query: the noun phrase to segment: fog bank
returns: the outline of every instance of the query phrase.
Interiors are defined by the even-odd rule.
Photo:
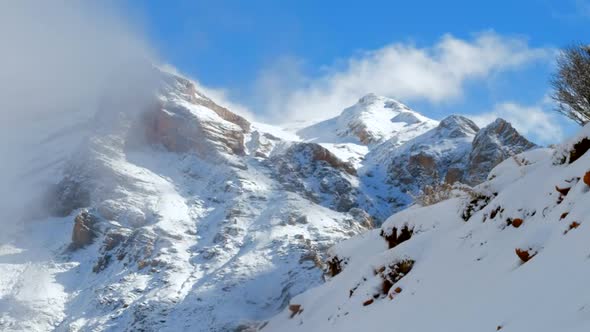
[[[0,224],[6,232],[7,226],[16,224],[19,219],[19,211],[28,209],[28,199],[38,193],[41,184],[55,177],[61,163],[77,147],[85,133],[92,127],[91,120],[97,110],[105,89],[132,89],[138,85],[155,56],[138,28],[122,18],[117,7],[110,2],[66,1],[25,1],[6,1],[0,3],[0,39],[3,43],[0,59]]]

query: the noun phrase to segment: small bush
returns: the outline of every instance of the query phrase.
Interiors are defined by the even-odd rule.
[[[579,227],[580,225],[581,224],[575,221],[573,221],[568,227],[568,228],[565,232],[564,230],[564,235],[568,233],[570,231]]]
[[[582,44],[575,44],[563,49],[557,59],[557,71],[553,76],[551,80],[551,84],[553,88],[552,98],[556,101],[558,106],[556,111],[563,114],[582,126],[590,120],[590,47]]]
[[[490,214],[490,218],[493,219],[495,218],[497,214],[502,212],[505,210],[500,206],[499,205],[496,209],[492,210]]]
[[[497,194],[495,193],[492,194],[480,193],[473,191],[470,194],[470,201],[466,205],[463,211],[462,215],[463,221],[467,221],[477,212],[481,210],[487,206],[490,202]],[[495,213],[494,216],[495,218]]]
[[[328,276],[333,277],[339,274],[342,270],[342,264],[345,262],[337,256],[333,257],[327,261],[328,269]]]
[[[586,138],[585,138],[573,145],[573,147],[570,153],[569,163],[573,163],[574,162],[587,152],[590,148],[590,139]]]
[[[383,295],[387,295],[395,283],[396,283],[408,274],[412,269],[415,261],[410,259],[406,259],[397,262],[389,266],[383,270],[379,269],[380,273],[379,274],[382,279],[382,288],[381,290]],[[398,294],[397,289],[399,288],[401,292],[401,288],[397,287],[395,290]]]
[[[297,315],[304,311],[303,310],[302,306],[299,304],[290,304],[289,306],[289,310],[291,313],[290,318],[292,318],[296,315]]]
[[[386,234],[383,229],[380,234],[388,243],[388,248],[391,249],[404,242],[410,239],[413,234],[413,229],[411,229],[405,224],[401,229],[399,233],[396,227],[393,228],[390,234]]]

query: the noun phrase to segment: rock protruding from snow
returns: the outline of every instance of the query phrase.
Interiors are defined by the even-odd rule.
[[[464,137],[469,137],[476,134],[479,130],[479,127],[471,120],[463,116],[459,115],[450,115],[441,121],[436,129],[438,137],[457,138]]]
[[[505,120],[499,118],[478,132],[473,141],[468,163],[467,170],[463,182],[473,185],[483,182],[486,178],[491,169],[506,159],[536,146],[521,135]]]
[[[194,152],[203,157],[220,153],[218,152],[236,155],[245,155],[245,135],[250,129],[250,123],[242,117],[218,105],[198,91],[193,83],[181,77],[162,72],[162,83],[160,89],[160,99],[158,103],[144,113],[144,123],[146,135],[149,142],[161,144],[169,150],[175,152]]]
[[[98,221],[96,217],[89,213],[87,210],[82,211],[75,217],[73,230],[72,233],[72,240],[71,249],[77,249],[91,244],[95,238],[99,235],[97,225]]]
[[[400,186],[407,192],[415,192],[427,185],[432,185],[445,179],[450,169],[454,173],[464,168],[470,151],[471,143],[478,130],[477,126],[470,120],[462,116],[452,115],[442,120],[436,128],[408,142],[401,147],[396,154],[388,156],[391,161],[388,167],[389,180],[392,184]],[[452,175],[460,178],[462,176]]]
[[[355,184],[357,182],[356,171],[350,163],[342,161],[327,149],[318,144],[312,143],[294,143],[283,153],[274,155],[267,163],[274,171],[276,177],[283,185],[286,190],[300,193],[312,201],[341,212],[346,212],[353,208],[358,207],[357,198],[360,194]]]

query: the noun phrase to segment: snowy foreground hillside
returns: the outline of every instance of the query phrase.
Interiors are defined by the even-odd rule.
[[[583,182],[571,179],[582,175],[586,155],[574,164],[553,165],[551,150],[535,150],[496,168],[494,181],[476,188],[482,192],[467,223],[460,218],[465,199],[459,198],[429,208],[405,210],[380,226],[393,213],[410,206],[413,197],[426,185],[460,182],[479,184],[500,161],[535,147],[501,118],[482,129],[463,116],[450,116],[439,122],[425,117],[394,100],[369,94],[338,116],[292,133],[280,128],[252,122],[215,103],[197,89],[194,83],[175,74],[153,69],[154,90],[129,93],[127,89],[107,92],[93,119],[67,124],[30,147],[31,158],[11,187],[36,189],[18,203],[22,213],[10,217],[15,228],[0,232],[0,331],[255,331],[283,309],[288,308],[264,328],[269,330],[302,329],[315,330],[391,327],[391,316],[402,331],[429,330],[428,321],[456,330],[474,326],[476,330],[529,322],[529,316],[543,314],[538,325],[547,327],[544,309],[556,304],[565,315],[561,326],[581,322],[586,315],[583,303],[559,300],[563,298],[582,298],[584,291],[576,278],[581,278],[585,253],[551,244],[579,239],[584,227],[562,234],[575,221],[583,224]],[[384,277],[399,260],[413,261],[411,272],[383,294],[378,291]],[[407,221],[412,239],[389,251],[381,232],[390,237],[394,225],[400,231]],[[514,248],[529,249],[540,252],[528,264],[519,267]],[[573,188],[559,205],[554,186]],[[524,218],[519,230],[505,225],[508,218]],[[72,154],[66,154],[65,146],[77,145]],[[524,312],[517,306],[530,304],[534,307]],[[539,264],[551,258],[551,267]],[[392,293],[398,286],[404,289],[400,294]],[[299,305],[293,318],[289,310]],[[558,221],[564,211],[571,214]]]
[[[392,216],[379,228],[354,237],[331,248],[333,276],[324,284],[291,299],[289,306],[266,325],[263,331],[533,331],[590,331],[590,289],[587,284],[590,268],[590,154],[590,126],[586,126],[578,136],[554,149],[545,148],[528,151],[506,160],[492,170],[487,181],[470,190],[456,191],[453,198],[428,206],[414,206]]]

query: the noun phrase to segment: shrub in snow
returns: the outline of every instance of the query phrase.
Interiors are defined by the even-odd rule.
[[[497,208],[491,211],[490,216],[491,219],[494,219],[498,213],[501,213],[505,210],[500,206],[497,207]]]
[[[590,49],[587,45],[581,44],[576,44],[562,49],[557,59],[557,72],[552,76],[551,83],[554,91],[551,97],[557,102],[557,111],[563,114],[577,123],[582,125],[586,123],[590,120],[590,82],[589,78],[590,74]]]
[[[391,249],[395,247],[401,243],[410,239],[413,233],[413,229],[411,229],[405,224],[401,229],[399,233],[396,227],[393,227],[390,234],[386,234],[382,229],[380,234],[388,243],[388,248]]]
[[[291,313],[290,318],[292,318],[297,315],[303,312],[303,309],[301,305],[299,304],[290,304],[289,306],[289,310]]]
[[[568,233],[571,230],[579,227],[580,225],[581,224],[575,221],[573,221],[568,227],[568,228],[565,232],[564,230],[564,235]]]
[[[570,145],[564,145],[561,149],[556,152],[556,161],[555,159],[556,164],[563,164],[568,163],[570,164],[574,162],[587,152],[590,148],[590,139],[587,137],[583,137],[579,139],[574,143]]]
[[[397,282],[407,275],[412,269],[415,261],[411,259],[405,259],[392,264],[385,268],[383,267],[377,271],[382,279],[382,283],[381,290],[383,295],[388,295],[390,290],[396,282]]]
[[[573,163],[574,162],[587,152],[590,148],[590,139],[586,138],[581,139],[578,143],[574,144],[573,148],[570,152],[569,163]]]
[[[375,301],[372,299],[368,299],[370,300],[365,300],[367,301],[363,302],[363,306],[367,306],[373,303]]]
[[[342,270],[342,266],[343,262],[345,264],[344,260],[339,258],[338,256],[333,257],[327,261],[328,269],[328,274],[331,278],[339,274]]]
[[[470,199],[463,209],[462,218],[464,221],[468,221],[472,215],[486,207],[490,202],[498,193],[490,193],[483,191],[476,191],[472,190],[469,194]]]

